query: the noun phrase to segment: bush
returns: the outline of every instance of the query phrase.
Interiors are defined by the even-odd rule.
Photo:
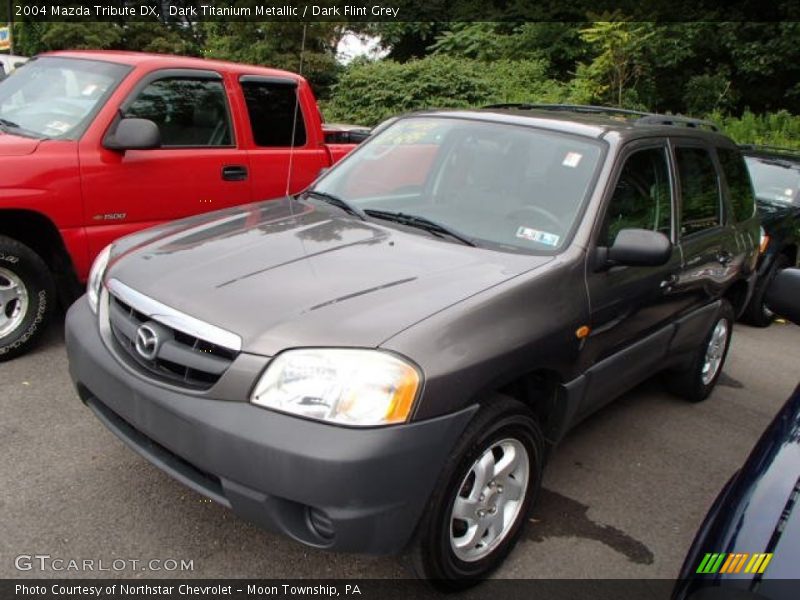
[[[431,56],[423,59],[400,63],[391,60],[353,63],[342,75],[335,87],[330,101],[325,104],[326,118],[331,121],[342,121],[373,125],[393,115],[409,111],[426,109],[475,107],[493,103],[510,102],[558,102],[566,98],[566,87],[546,78],[545,63],[534,60],[518,61],[502,60],[489,63],[473,60],[456,59],[444,56]]]
[[[718,112],[709,114],[709,118],[719,124],[725,133],[739,143],[779,146],[800,149],[800,116],[793,115],[786,110],[758,115],[747,110],[741,117],[726,116]]]

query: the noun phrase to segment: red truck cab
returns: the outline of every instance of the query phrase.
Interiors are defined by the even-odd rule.
[[[101,249],[118,237],[161,222],[241,204],[273,198],[302,190],[321,172],[354,148],[353,144],[327,143],[320,113],[308,82],[295,73],[227,62],[166,55],[100,51],[73,51],[42,54],[0,84],[0,361],[23,353],[38,337],[58,297],[69,300],[88,275],[92,261]],[[157,125],[158,143],[121,147],[114,139],[124,121],[140,126],[148,121]]]

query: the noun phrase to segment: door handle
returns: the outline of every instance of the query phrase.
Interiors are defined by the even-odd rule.
[[[721,250],[717,255],[718,262],[722,265],[726,265],[730,263],[733,259],[733,254],[727,251]]]
[[[222,167],[222,179],[226,181],[243,181],[247,179],[248,175],[248,171],[246,167],[241,165],[230,165]]]
[[[679,279],[676,274],[671,274],[659,284],[662,290],[669,291],[672,287],[678,283]]]

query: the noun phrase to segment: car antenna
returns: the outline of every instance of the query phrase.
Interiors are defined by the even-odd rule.
[[[297,120],[299,109],[300,96],[299,92],[300,80],[295,87],[295,102],[293,118],[288,168],[286,183],[285,196],[289,197],[292,176],[296,137]],[[306,40],[307,24],[304,22],[303,27],[301,44],[300,63],[298,73],[302,78],[304,63],[304,56]]]

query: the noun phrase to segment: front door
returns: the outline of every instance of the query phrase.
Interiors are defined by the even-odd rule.
[[[629,148],[617,172],[615,187],[606,201],[606,208],[595,238],[598,252],[588,252],[587,283],[591,307],[590,332],[581,354],[584,369],[589,376],[587,400],[580,412],[588,413],[609,401],[643,378],[665,356],[670,334],[667,327],[680,307],[680,300],[674,295],[672,286],[681,268],[681,256],[679,248],[673,244],[672,256],[666,265],[655,267],[620,266],[607,267],[598,264],[596,255],[612,245],[618,232],[629,227],[659,231],[674,241],[675,204],[667,143],[637,143]]]
[[[120,108],[123,116],[151,119],[160,128],[162,145],[159,149],[118,152],[99,147],[81,148],[81,169],[85,201],[86,221],[91,253],[95,254],[105,245],[120,236],[153,224],[245,203],[251,200],[247,153],[238,149],[231,120],[231,115],[222,77],[217,72],[190,70],[167,70],[156,72],[145,78]]]

